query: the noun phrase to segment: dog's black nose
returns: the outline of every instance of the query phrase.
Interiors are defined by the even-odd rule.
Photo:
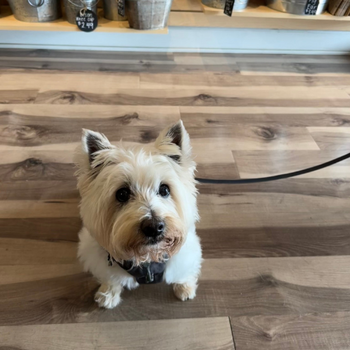
[[[165,227],[165,223],[162,221],[158,219],[153,218],[151,219],[145,219],[141,224],[141,230],[145,236],[150,237],[155,237],[159,236],[164,233]]]

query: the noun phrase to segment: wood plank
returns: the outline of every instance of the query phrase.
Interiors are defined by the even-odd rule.
[[[35,101],[36,104],[86,104],[125,105],[159,105],[163,106],[167,105],[172,106],[252,106],[319,107],[349,107],[350,103],[350,97],[346,92],[339,89],[326,89],[317,87],[311,88],[302,88],[282,87],[277,90],[271,89],[252,87],[247,87],[244,89],[241,87],[222,90],[184,90],[172,89],[168,90],[150,89],[143,89],[133,90],[125,89],[117,93],[111,94],[105,94],[89,93],[78,91],[61,91],[55,90],[39,93]]]
[[[296,63],[299,67],[303,64],[317,65],[322,66],[322,65],[327,66],[339,64],[348,64],[350,60],[350,55],[306,55],[290,54],[286,55],[280,54],[270,54],[266,55],[246,54],[224,53],[223,54],[209,53],[204,55],[195,52],[181,53],[174,52],[174,61],[178,64],[191,64],[196,65],[200,64],[204,65],[208,64],[227,65],[239,63],[250,65],[250,64],[257,65],[266,65],[268,68],[273,62],[278,67],[285,64],[291,65]],[[214,10],[220,12],[219,8]]]
[[[343,225],[325,226],[316,221],[313,215],[310,215],[314,226],[310,224],[306,227],[297,225],[288,227],[278,226],[269,226],[258,228],[243,228],[239,227],[225,228],[198,229],[198,233],[200,237],[205,258],[239,258],[244,257],[248,258],[267,257],[312,256],[345,255],[349,253],[350,245],[348,234],[349,230],[349,222]],[[278,220],[281,217],[289,218],[293,221],[299,220],[299,215],[294,219],[293,215],[279,215]],[[269,215],[267,221],[272,221],[275,216]],[[223,226],[219,217],[218,225]],[[321,215],[325,216],[328,214],[323,211]],[[257,225],[254,221],[252,226]],[[210,216],[207,214],[203,217]]]
[[[251,125],[237,124],[233,127],[202,128],[188,127],[187,130],[190,136],[194,148],[198,139],[201,145],[206,143],[212,147],[216,147],[216,139],[219,140],[221,148],[236,150],[296,150],[300,149],[307,150],[318,150],[319,148],[309,133],[305,128],[292,127],[286,128],[284,126],[259,123],[261,125]]]
[[[187,89],[193,87],[201,88],[222,89],[223,87],[252,86],[276,86],[280,87],[291,86],[332,86],[345,88],[349,86],[350,79],[350,75],[338,75],[334,76],[324,75],[261,75],[254,76],[245,74],[239,74],[239,71],[235,72],[205,71],[204,72],[188,74],[184,73],[170,73],[166,72],[156,74],[140,72],[140,87],[144,89],[162,89],[166,88],[179,89]]]
[[[344,151],[339,150],[329,151],[279,151],[277,150],[272,152],[258,151],[234,151],[233,154],[239,173],[242,178],[260,177],[264,176],[273,175],[290,172],[306,168],[323,163],[344,155]],[[327,178],[342,179],[350,177],[350,160],[344,160],[336,165],[311,173],[299,176],[298,179],[305,178]],[[313,182],[309,182],[310,188],[310,195],[313,191]],[[322,188],[321,183],[317,183],[317,187]]]
[[[294,195],[304,197],[306,197],[301,200],[306,201],[310,200],[312,204],[313,198],[319,197],[330,198],[331,202],[333,198],[341,198],[345,199],[349,197],[349,180],[340,178],[328,179],[317,178],[292,178],[279,181],[264,183],[225,185],[216,184],[218,185],[199,184],[198,187],[201,195],[205,195],[208,197],[212,195],[215,202],[216,198],[229,197],[230,202],[236,200],[230,197],[238,197],[250,194],[255,194],[258,196],[265,194],[281,194]],[[258,201],[264,199],[257,199]],[[203,204],[205,206],[205,199]]]
[[[322,107],[318,108],[306,107],[251,107],[194,107],[180,107],[181,117],[186,126],[194,126],[204,128],[211,128],[227,126],[234,126],[238,124],[258,124],[262,123],[274,125],[276,124],[294,127],[342,127],[346,126],[350,123],[349,108],[332,108]]]
[[[269,350],[298,350],[311,349],[326,350],[331,349],[338,350],[344,350],[350,347],[350,312],[338,312],[336,313],[323,313],[289,316],[285,315],[276,317],[271,316],[233,317],[231,319],[235,342],[237,349],[246,350],[250,349]]]
[[[348,63],[350,59],[350,55],[311,55],[289,54],[275,54],[261,55],[257,55],[253,53],[248,53],[244,54],[225,54],[223,55],[211,54],[219,58],[223,56],[224,59],[231,55],[235,57],[235,62],[253,62],[260,63],[264,62],[269,63],[273,63],[277,62],[282,63],[309,63],[328,64],[339,63]],[[173,56],[176,57],[177,53]]]
[[[104,74],[109,73],[114,74],[123,73],[121,74],[130,73],[166,73],[170,71],[181,73],[196,73],[206,70],[216,72],[218,71],[233,72],[237,71],[237,67],[232,65],[226,66],[211,65],[204,68],[203,65],[178,65],[171,60],[162,60],[158,61],[148,60],[146,56],[143,58],[139,56],[132,59],[119,60],[113,59],[70,59],[66,60],[53,58],[41,59],[29,57],[25,59],[21,58],[14,58],[0,57],[0,72],[7,73],[15,72],[20,73],[28,73],[41,74],[65,72],[91,72],[95,74]],[[107,21],[112,25],[115,24],[123,26],[128,25],[128,22]],[[166,28],[162,30],[157,30],[158,34],[164,34],[168,29]],[[73,27],[67,23],[68,27],[64,25],[63,29],[72,29]],[[131,31],[129,28],[121,28],[124,32]],[[14,18],[10,15],[9,21],[13,22]],[[141,31],[135,30],[131,30],[135,33]],[[25,28],[31,31],[30,27]],[[145,30],[142,33],[150,32]],[[33,27],[32,23],[28,25]],[[0,23],[0,31],[1,29],[1,21]],[[38,28],[37,24],[33,24]]]
[[[239,178],[239,173],[237,168],[234,162],[232,161],[228,163],[208,163],[210,162],[201,163],[197,164],[197,169],[196,176],[200,178],[221,179],[228,179]]]
[[[15,265],[19,266],[21,265],[66,264],[74,264],[76,261],[77,247],[76,242],[62,241],[55,241],[51,242],[47,241],[40,241],[32,239],[8,238],[0,238],[0,265]],[[48,232],[47,240],[51,239]],[[21,247],[25,247],[25,250]]]
[[[159,349],[210,350],[233,350],[234,348],[229,319],[225,317],[220,318],[208,318],[175,320],[131,322],[120,322],[77,324],[31,326],[13,327],[0,327],[1,342],[4,348],[25,348],[29,350],[49,350],[58,348],[67,350],[81,348],[88,350],[99,349],[103,350],[116,348],[122,350]]]
[[[76,143],[80,141],[82,127],[102,132],[112,141],[118,141],[122,139],[128,142],[147,143],[155,140],[161,130],[168,124],[163,121],[156,126],[149,121],[138,123],[139,117],[137,112],[110,118],[72,118],[37,116],[21,114],[10,111],[3,111],[0,121],[0,129],[2,133],[0,144],[8,146],[38,146],[46,144],[64,144],[65,148],[70,143]],[[193,146],[195,147],[195,139],[201,139],[201,144],[206,143],[211,139],[218,138],[220,143],[225,142],[221,147],[228,150],[239,149],[318,149],[317,145],[305,128],[290,127],[286,128],[279,125],[266,124],[254,125],[235,124],[235,127],[218,127],[211,129],[206,128],[202,129],[188,127],[187,129],[192,139]],[[174,121],[175,115],[171,113],[168,118]]]
[[[253,258],[225,258],[213,259],[209,258],[204,260],[202,273],[200,277],[200,281],[230,280],[235,281],[251,278],[271,276],[277,280],[303,286],[316,287],[339,288],[350,289],[350,275],[348,272],[350,264],[350,258],[347,254],[346,256],[340,256],[302,257],[304,258],[295,257]]]
[[[38,94],[38,90],[22,90],[20,89],[15,92],[11,90],[0,90],[0,104],[16,104],[23,103],[21,104],[33,103]]]
[[[163,124],[176,122],[180,118],[179,107],[176,106],[172,107],[168,106],[155,108],[151,106],[130,106],[86,105],[62,105],[58,108],[53,105],[31,105],[12,104],[4,106],[0,106],[0,119],[2,123],[8,123],[13,119],[17,119],[25,121],[30,121],[26,118],[34,117],[37,119],[42,118],[64,118],[80,119],[85,122],[91,119],[91,121],[100,119],[114,120],[115,126],[127,125],[150,126],[154,126],[154,124]],[[57,123],[60,123],[59,119],[57,119]]]
[[[0,265],[0,273],[1,277],[0,281],[0,285],[13,284],[27,282],[31,282],[53,278],[79,274],[82,270],[82,266],[78,262],[70,264],[62,264],[50,265],[46,264],[44,265],[40,264],[36,265]]]
[[[177,301],[170,286],[163,284],[142,286],[132,291],[124,291],[122,295],[123,301],[117,309],[107,312],[96,305],[92,297],[97,289],[97,283],[84,273],[69,276],[59,277],[32,282],[19,283],[0,286],[0,305],[2,312],[0,316],[0,325],[21,325],[55,323],[80,323],[122,321],[190,318],[206,317],[272,315],[298,315],[308,313],[323,313],[343,311],[350,311],[350,290],[346,288],[311,287],[298,284],[285,282],[268,275],[254,277],[237,280],[201,280],[196,299],[186,303]]]
[[[83,128],[90,129],[104,133],[114,141],[118,141],[123,138],[128,141],[145,143],[154,140],[162,129],[168,125],[178,120],[179,116],[178,109],[175,108],[167,112],[164,119],[160,111],[148,119],[150,114],[144,113],[140,116],[137,111],[129,114],[123,114],[119,115],[114,110],[114,116],[104,118],[96,116],[88,118],[73,118],[48,116],[30,115],[22,114],[6,110],[0,113],[0,128],[2,135],[0,143],[15,146],[35,146],[47,143],[51,144],[62,143],[79,142],[81,138],[81,131]],[[159,120],[156,127],[153,123]],[[134,132],[138,129],[138,135]]]
[[[208,195],[201,193],[199,200],[199,205],[204,212],[208,211],[213,207],[220,211],[225,212],[229,215],[234,210],[238,215],[243,212],[248,211],[252,213],[258,212],[265,213],[288,213],[296,215],[301,212],[316,213],[320,211],[325,211],[330,208],[337,210],[341,210],[349,199],[350,183],[348,180],[346,188],[348,196],[342,194],[331,197],[321,195],[321,193],[317,196],[294,193],[278,193],[271,191],[256,193],[252,191],[231,193],[226,193],[217,195],[213,194]]]
[[[202,220],[198,229],[198,233],[201,239],[205,258],[269,257],[341,255],[348,254],[350,248],[348,235],[349,221],[345,214],[326,213],[322,211],[316,214],[298,215],[288,213],[264,214],[250,214],[251,225],[242,213],[229,212],[226,216],[240,217],[242,222],[233,219],[230,228],[227,223],[218,221],[208,224],[205,218],[219,216],[200,209]],[[78,215],[71,218],[52,214],[45,217],[35,217],[20,220],[16,219],[2,219],[0,222],[4,229],[1,237],[13,240],[2,241],[4,249],[11,247],[21,241],[15,239],[35,240],[39,242],[65,243],[76,242],[81,225]],[[13,257],[18,261],[22,262],[20,252]],[[216,223],[217,227],[205,228]],[[12,256],[10,251],[8,258],[12,261]],[[41,260],[34,254],[35,261]],[[270,219],[276,216],[275,223]],[[58,249],[56,245],[52,245],[53,249]],[[35,243],[33,248],[40,248]],[[318,219],[323,217],[323,222]],[[333,219],[334,223],[328,223]]]
[[[308,127],[308,130],[316,142],[322,150],[340,150],[344,152],[349,152],[350,131],[350,127],[343,126],[345,127],[334,128],[328,127]]]
[[[63,73],[63,72],[59,74],[59,80],[57,74],[54,73],[50,74],[40,74],[33,80],[33,74],[27,73],[16,74],[16,79],[14,79],[14,74],[0,73],[0,86],[6,87],[6,90],[32,90],[45,91],[50,90],[53,88],[61,90],[82,91],[96,93],[107,92],[111,93],[121,88],[139,88],[139,79],[138,75],[125,74],[125,75],[120,74],[116,75],[103,73],[105,74]]]
[[[309,63],[297,63],[293,62],[281,63],[279,64],[275,62],[271,63],[267,62],[239,62],[237,64],[241,73],[244,74],[248,73],[257,72],[267,74],[271,73],[278,74],[286,74],[290,73],[295,74],[307,74],[305,75],[314,74],[321,74],[325,75],[340,74],[349,74],[350,72],[349,64],[345,62],[336,64],[336,63],[331,64]]]
[[[82,225],[80,218],[64,217],[57,218],[53,217],[45,218],[39,218],[35,217],[33,218],[27,218],[23,219],[19,218],[11,219],[6,218],[4,219],[0,219],[0,225],[1,229],[0,234],[0,238],[23,239],[21,240],[29,239],[46,242],[78,242],[78,233]]]
[[[22,148],[21,147],[11,149],[10,151],[9,149],[5,152],[0,152],[0,163],[1,167],[6,166],[12,163],[24,163],[28,162],[28,159],[40,159],[42,163],[60,163],[66,165],[70,163],[73,164],[73,159],[74,153],[63,150],[45,150],[47,149],[36,150],[31,147]]]
[[[173,57],[173,53],[151,52],[120,52],[106,51],[84,50],[52,50],[30,49],[23,49],[3,48],[0,53],[0,57],[5,57],[13,59],[32,57],[30,58],[53,59],[60,59],[63,61],[78,59],[82,61],[85,59],[100,61],[104,59],[118,61],[138,61],[144,59],[154,62],[167,61],[174,61]]]
[[[233,258],[205,259],[203,263],[202,272],[200,276],[200,281],[214,281],[218,280],[237,281],[248,278],[254,278],[258,276],[272,276],[277,280],[304,286],[315,287],[339,288],[350,289],[350,278],[348,271],[350,260],[349,256],[322,256],[320,257],[305,257],[301,258],[297,257],[253,258]],[[82,267],[78,261],[71,264],[62,263],[62,261],[52,261],[56,264],[32,264],[32,260],[27,260],[27,265],[0,265],[0,271],[2,278],[0,282],[1,285],[43,280],[59,277],[82,273]],[[47,231],[47,237],[51,237],[51,233]]]
[[[6,182],[4,181],[12,182],[32,180],[31,181],[47,180],[51,181],[74,180],[74,173],[76,169],[75,164],[57,163],[44,163],[41,159],[37,158],[29,158],[25,160],[17,163],[4,164],[0,165],[0,180]]]
[[[71,199],[69,200],[40,200],[42,201],[34,200],[16,200],[0,201],[0,218],[37,218],[35,217],[43,218],[52,217],[56,218],[63,217],[70,217],[75,218],[79,216],[78,203],[79,203],[78,199]]]
[[[201,220],[198,225],[198,229],[214,229],[210,232],[217,232],[218,230],[235,228],[239,230],[242,228],[253,228],[253,229],[261,227],[262,230],[272,227],[275,228],[286,228],[291,227],[298,228],[303,227],[307,228],[314,227],[316,228],[324,226],[328,227],[334,225],[345,226],[349,225],[350,216],[346,210],[332,210],[332,208],[328,208],[328,210],[316,211],[312,213],[300,211],[293,215],[287,212],[273,212],[273,210],[266,212],[248,212],[243,210],[238,213],[232,207],[231,210],[223,211],[213,205],[203,203],[205,210],[201,204],[200,209],[202,213],[204,209],[206,214],[201,216]]]
[[[78,201],[80,199],[76,184],[76,180],[72,175],[71,179],[56,181],[34,181],[28,180],[12,182],[0,182],[0,201],[13,200],[40,200],[48,202],[56,201],[74,200]]]

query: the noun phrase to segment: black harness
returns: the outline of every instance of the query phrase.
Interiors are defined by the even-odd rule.
[[[133,261],[129,260],[120,263],[113,258],[108,252],[107,255],[108,265],[112,267],[115,263],[117,264],[132,276],[135,277],[136,281],[140,284],[153,284],[157,283],[162,282],[164,273],[166,266],[166,262],[146,262],[141,264],[137,266],[134,266]]]

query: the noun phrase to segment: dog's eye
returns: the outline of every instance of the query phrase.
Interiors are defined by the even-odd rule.
[[[116,198],[119,202],[123,203],[127,202],[130,198],[130,189],[126,187],[119,189],[116,193]]]
[[[167,198],[170,194],[170,190],[168,185],[164,184],[161,184],[159,188],[159,195],[163,197],[163,198]]]

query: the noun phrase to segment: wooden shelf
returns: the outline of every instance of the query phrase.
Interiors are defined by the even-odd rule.
[[[168,26],[173,27],[197,27],[220,28],[241,28],[264,29],[301,30],[344,31],[350,31],[350,17],[336,17],[327,13],[317,16],[299,16],[278,12],[268,8],[261,4],[253,4],[243,11],[233,13],[232,17],[225,16],[222,10],[213,9],[202,5],[199,0],[175,0],[169,18]],[[0,30],[50,31],[78,31],[77,27],[70,24],[63,19],[48,23],[30,23],[17,21],[11,13],[9,8],[3,7],[0,16]],[[141,33],[168,34],[168,29],[152,31],[140,31],[129,28],[128,22],[115,22],[104,19],[100,8],[99,13],[99,26],[95,31],[100,32],[135,33]]]

